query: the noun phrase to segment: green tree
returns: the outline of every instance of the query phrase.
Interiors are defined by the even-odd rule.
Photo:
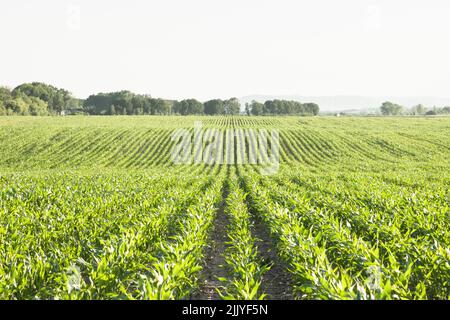
[[[49,114],[48,105],[47,103],[39,98],[35,97],[29,97],[26,101],[28,104],[28,111],[30,115],[37,116],[42,116],[47,115]]]
[[[27,115],[29,114],[29,107],[25,100],[21,97],[17,97],[17,98],[6,101],[5,108],[9,110],[9,112],[7,111],[8,114]]]
[[[195,99],[189,99],[189,114],[203,114],[204,112],[204,104],[199,101]]]
[[[82,101],[80,99],[74,98],[69,98],[65,103],[65,108],[63,109],[80,109],[82,106]]]
[[[173,108],[172,113],[181,114],[181,115],[198,114],[203,114],[204,112],[204,108],[203,104],[195,99],[185,99],[187,100],[178,101],[180,102],[176,101],[173,104]]]
[[[257,115],[255,116],[261,115],[263,114],[264,108],[264,104],[258,102],[254,100],[253,100],[250,105],[250,111],[252,115]]]
[[[411,114],[416,115],[421,115],[425,114],[426,110],[425,106],[424,106],[421,104],[414,106],[411,108]]]
[[[159,99],[156,99],[155,108],[156,115],[157,114],[165,115],[170,114],[172,103],[166,100],[157,98]]]
[[[218,99],[214,99],[204,103],[204,110],[205,114],[212,115],[220,115],[225,113],[224,104],[224,103],[222,100]]]
[[[0,101],[4,101],[3,102],[9,99],[11,99],[12,96],[11,91],[9,88],[5,87],[0,87]]]
[[[53,113],[59,113],[66,108],[66,103],[70,100],[75,98],[66,90],[57,88],[53,86],[38,82],[34,82],[32,83],[26,83],[18,86],[12,91],[12,95],[16,98],[25,96],[38,98],[47,103],[49,108],[49,111]]]
[[[403,107],[399,105],[388,101],[389,102],[384,102],[380,108],[381,113],[384,115],[398,115],[402,114],[404,108]]]
[[[302,105],[304,110],[304,113],[310,115],[315,115],[315,116],[319,114],[320,109],[318,105],[314,103],[306,103]]]
[[[251,114],[250,104],[248,102],[246,103],[245,104],[245,112],[247,116],[250,116]]]
[[[241,104],[237,98],[231,98],[231,99],[224,101],[223,106],[225,115],[226,114],[234,115],[240,113]]]

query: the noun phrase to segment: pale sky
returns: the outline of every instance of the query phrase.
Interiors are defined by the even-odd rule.
[[[377,96],[381,95],[450,97],[450,1],[444,0],[312,0],[306,1],[292,0],[86,0],[1,0],[0,5],[0,84],[12,87],[24,82],[40,81],[66,88],[82,99],[93,93],[125,89],[158,97],[179,99],[192,97],[202,100],[255,94],[346,95]]]

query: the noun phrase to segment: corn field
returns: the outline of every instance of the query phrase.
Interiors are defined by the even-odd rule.
[[[169,116],[75,117],[0,117],[0,299],[348,299],[450,299],[450,117],[351,118],[317,117],[183,117]],[[202,121],[202,130],[215,127],[225,134],[225,129],[277,129],[280,136],[280,168],[274,175],[262,175],[257,164],[202,164],[175,165],[171,160],[173,130],[185,128],[192,133],[194,121]]]

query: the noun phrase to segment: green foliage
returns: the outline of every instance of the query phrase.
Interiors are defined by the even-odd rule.
[[[0,87],[0,116],[8,115],[7,114],[6,106],[6,101],[11,99],[11,92],[9,88],[5,87]]]
[[[89,96],[84,102],[84,107],[87,112],[94,115],[141,115],[170,114],[173,102],[171,101],[160,99],[154,99],[149,96],[135,94],[129,91],[119,91],[121,92],[105,93],[101,93]]]
[[[211,100],[204,103],[204,110],[205,114],[210,115],[221,115],[225,114],[225,110],[224,103],[222,100],[218,99],[213,99],[215,100]]]
[[[236,98],[230,98],[232,99],[224,100],[216,99],[210,100],[204,103],[204,113],[208,115],[235,115],[240,113],[240,108],[241,106],[239,100]]]
[[[254,222],[257,217],[269,231],[272,249],[279,257],[292,279],[293,294],[296,299],[448,299],[450,290],[450,228],[449,125],[449,117],[369,118],[323,118],[223,116],[213,117],[168,116],[165,122],[159,117],[60,117],[0,117],[0,256],[0,299],[190,299],[202,285],[206,249],[211,243],[211,232],[218,211],[223,209],[228,219],[222,269],[226,272],[219,289],[222,299],[253,299],[276,298],[265,292],[268,272],[274,271],[262,258]],[[206,128],[260,128],[280,130],[280,171],[271,176],[263,176],[256,165],[174,165],[170,162],[171,134],[175,129],[189,127],[200,118]],[[28,106],[30,102],[22,96],[12,100]],[[46,103],[39,99],[33,103]]]
[[[11,90],[9,88],[5,87],[0,87],[0,101],[5,101],[11,98],[12,96]]]
[[[240,108],[241,106],[239,100],[236,98],[231,98],[231,99],[224,101],[224,113],[228,115],[236,115],[240,113]]]
[[[5,105],[6,109],[10,109],[10,115],[11,113],[19,115],[29,115],[29,106],[26,101],[26,97],[17,97],[17,98],[9,100],[6,101]]]
[[[226,100],[214,99],[203,103],[193,99],[178,101],[154,98],[148,95],[141,95],[125,90],[117,92],[92,94],[85,100],[81,100],[74,97],[66,90],[42,83],[35,82],[21,84],[12,91],[4,87],[0,87],[0,115],[57,115],[80,114],[88,113],[92,115],[168,115],[172,114],[187,115],[237,115],[241,113],[240,100],[234,97]],[[253,101],[250,105],[246,105],[246,115],[273,115],[280,114],[285,115],[289,114],[304,115],[319,115],[319,105],[312,103],[303,104],[295,101],[273,100],[275,101],[267,101],[263,104]],[[21,98],[28,104],[29,111],[25,111]],[[45,103],[47,111],[45,111],[44,104]]]
[[[411,114],[414,115],[421,115],[425,114],[426,110],[426,107],[421,104],[414,106],[411,108]]]
[[[17,86],[12,92],[13,97],[23,97],[23,96],[39,98],[41,100],[47,103],[48,107],[50,113],[54,113],[59,114],[63,110],[73,107],[75,98],[66,90],[57,88],[53,86],[42,83],[36,82],[31,83],[27,83]]]
[[[253,115],[257,115],[255,116],[262,115],[264,112],[264,104],[260,103],[256,101],[252,101],[249,107],[250,113]]]
[[[34,97],[31,97],[27,99],[28,105],[28,111],[30,115],[36,116],[40,116],[47,115],[49,111],[48,108],[48,104],[42,100],[38,98]]]
[[[384,102],[380,108],[381,113],[384,115],[400,115],[403,113],[404,107],[401,106],[397,104],[390,102]]]
[[[160,298],[171,299],[187,297],[195,284],[195,277],[201,269],[202,251],[214,211],[214,205],[220,196],[221,180],[217,180],[216,185],[209,187],[209,177],[205,175],[201,180],[193,181],[198,171],[194,175],[176,179],[171,175],[124,174],[118,175],[76,175],[70,174],[17,176],[13,175],[2,176],[0,182],[0,238],[3,244],[7,244],[7,251],[0,250],[0,297],[4,299],[36,298],[41,299],[110,299],[127,298],[150,299]],[[207,189],[202,198],[197,197],[196,192],[200,188]]]
[[[176,114],[186,115],[195,114],[203,114],[204,112],[204,107],[202,103],[194,99],[186,99],[188,100],[183,100],[179,102],[174,103],[172,112]]]
[[[252,115],[293,115],[291,114],[300,115],[318,115],[319,111],[319,106],[314,103],[301,103],[296,101],[276,100],[269,100],[263,104],[253,100],[249,107],[249,109]]]
[[[449,203],[445,203],[446,189],[442,184],[429,194],[441,195],[431,200],[428,195],[414,195],[414,188],[403,188],[386,184],[387,176],[369,181],[371,174],[339,173],[340,180],[305,174],[299,175],[296,171],[287,170],[274,179],[262,179],[250,173],[246,174],[245,180],[256,207],[278,242],[278,249],[293,273],[297,297],[303,299],[446,299],[450,288],[447,275],[450,270],[448,246],[448,217]],[[408,198],[411,194],[420,198],[411,203]],[[430,221],[428,215],[431,211],[436,218]],[[427,231],[418,232],[419,225],[425,227]],[[422,188],[427,188],[426,181]]]
[[[224,299],[253,300],[260,300],[265,298],[267,295],[261,292],[261,285],[264,273],[269,270],[269,266],[264,265],[259,255],[255,244],[256,240],[253,236],[251,230],[251,217],[249,212],[245,203],[246,195],[240,187],[238,181],[234,167],[227,182],[230,193],[227,199],[227,213],[229,217],[228,236],[229,240],[225,255],[226,266],[232,277],[221,279],[225,286],[223,290],[219,290],[220,296]]]

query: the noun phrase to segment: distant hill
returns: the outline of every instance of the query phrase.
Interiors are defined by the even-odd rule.
[[[390,96],[382,97],[346,96],[311,96],[289,95],[252,95],[250,96],[245,96],[240,98],[242,105],[253,100],[260,102],[276,99],[300,101],[301,102],[313,102],[319,104],[321,112],[340,111],[351,111],[352,113],[363,112],[373,112],[379,108],[383,102],[388,101],[394,102],[409,108],[420,103],[428,107],[438,106],[439,107],[450,106],[450,98],[428,97],[394,97]]]

